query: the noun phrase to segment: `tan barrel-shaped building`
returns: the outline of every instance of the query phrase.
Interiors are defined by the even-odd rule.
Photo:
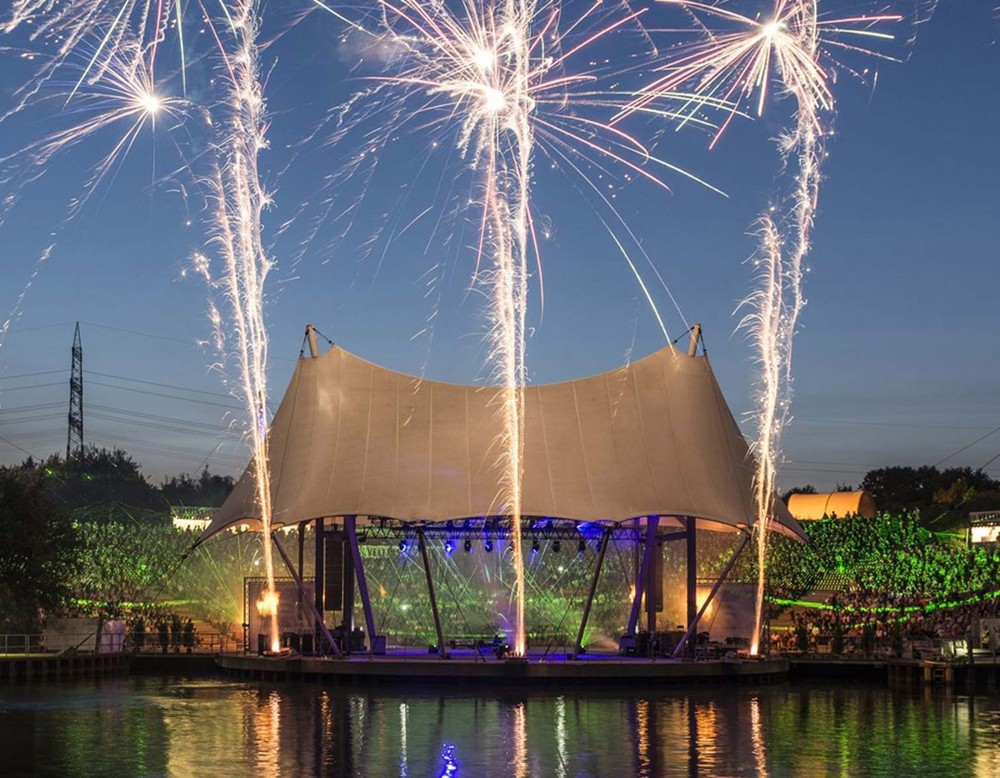
[[[809,494],[794,494],[789,497],[788,510],[796,520],[817,520],[825,518],[839,518],[856,517],[872,518],[876,516],[876,505],[871,495],[865,491],[842,491],[840,492]]]

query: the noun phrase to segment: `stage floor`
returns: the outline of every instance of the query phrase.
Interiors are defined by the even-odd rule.
[[[498,659],[488,652],[478,655],[473,650],[453,650],[447,659],[425,652],[393,651],[383,656],[353,655],[343,658],[322,658],[291,656],[277,657],[241,654],[225,654],[218,657],[217,663],[227,673],[251,677],[270,678],[328,679],[333,683],[426,681],[443,684],[478,682],[496,683],[547,682],[570,684],[601,683],[697,682],[733,680],[761,680],[780,677],[788,673],[790,663],[785,659],[730,659],[699,661],[627,657],[614,654],[588,654],[573,658],[565,654],[529,653],[527,659]]]

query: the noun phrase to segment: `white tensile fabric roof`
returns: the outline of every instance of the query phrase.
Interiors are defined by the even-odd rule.
[[[269,431],[274,527],[284,526],[315,518],[350,515],[388,517],[402,520],[437,521],[504,515],[497,388],[457,385],[421,379],[379,367],[335,346],[317,358],[301,358]],[[525,401],[522,515],[592,521],[620,521],[648,516],[697,517],[706,529],[746,529],[755,518],[752,484],[755,465],[705,356],[691,356],[666,348],[619,369],[574,381],[526,387]],[[237,523],[260,525],[251,467],[247,469],[201,539]],[[801,529],[778,499],[772,528],[802,538]]]

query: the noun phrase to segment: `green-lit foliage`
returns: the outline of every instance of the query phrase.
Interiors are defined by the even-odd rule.
[[[76,522],[76,530],[80,543],[80,572],[72,584],[79,611],[86,614],[120,617],[136,610],[148,609],[155,603],[170,596],[169,592],[182,556],[193,541],[190,535],[176,532],[171,526],[109,522]]]
[[[115,617],[157,616],[168,611],[180,609],[225,627],[235,626],[242,621],[242,589],[244,576],[260,574],[260,540],[258,535],[226,533],[206,545],[193,549],[198,533],[177,530],[170,526],[118,521],[99,523],[76,522],[76,532],[80,539],[79,574],[71,584],[76,595],[75,610],[81,614]]]
[[[33,469],[3,468],[0,472],[0,555],[0,633],[38,631],[41,613],[61,611],[73,590],[76,539],[69,518],[47,497],[43,477]]]
[[[802,544],[776,534],[770,537],[768,555],[768,591],[773,615],[812,589],[839,591],[837,602],[823,606],[838,629],[848,630],[871,619],[874,612],[886,625],[902,615],[932,610],[951,603],[982,600],[992,595],[1000,578],[1000,552],[991,547],[970,548],[954,536],[930,533],[915,516],[882,515],[874,519],[825,520],[804,524],[810,543]],[[75,522],[54,546],[74,551],[55,568],[60,575],[44,608],[66,610],[66,598],[58,593],[73,592],[72,609],[80,614],[154,618],[175,610],[231,628],[243,620],[243,577],[262,574],[259,534],[224,533],[192,551],[195,535],[106,506],[107,515],[88,515],[95,520]],[[446,639],[483,638],[508,629],[512,605],[512,572],[509,543],[494,538],[494,551],[487,554],[479,538],[467,554],[459,537],[448,554],[442,538],[427,539],[432,572]],[[551,540],[542,539],[538,552],[526,551],[527,617],[533,646],[563,646],[573,642],[596,562],[596,541],[591,539],[580,554],[576,542],[564,540],[559,553]],[[402,552],[396,540],[363,542],[361,549],[378,626],[395,642],[417,645],[436,642],[425,576],[415,540],[411,538]],[[610,647],[626,626],[637,554],[633,543],[621,539],[610,544],[583,642]],[[664,607],[659,625],[667,629],[684,618],[685,543],[676,542],[663,545]],[[697,573],[702,581],[714,580],[731,556],[739,537],[731,533],[699,532]],[[730,574],[732,582],[752,584],[758,579],[754,555],[745,550]],[[305,532],[305,577],[311,579],[314,554],[312,531]],[[35,510],[27,496],[33,474],[26,473],[16,498]],[[281,544],[296,558],[297,533],[282,534]],[[36,522],[19,522],[20,535]]]

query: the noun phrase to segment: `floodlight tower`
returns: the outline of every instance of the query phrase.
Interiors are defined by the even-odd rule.
[[[82,456],[84,447],[83,436],[83,354],[79,323],[77,321],[73,341],[70,386],[70,397],[68,419],[68,430],[66,456],[67,461],[74,454]]]

